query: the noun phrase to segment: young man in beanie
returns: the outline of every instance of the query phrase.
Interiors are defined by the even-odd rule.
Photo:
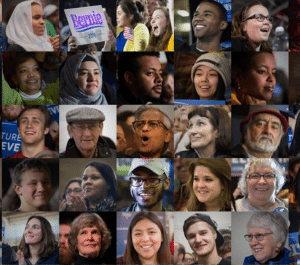
[[[231,264],[231,260],[224,259],[218,255],[217,250],[224,242],[223,236],[221,234],[217,229],[216,223],[211,219],[209,215],[203,214],[198,213],[191,216],[185,220],[183,227],[184,234],[190,246],[194,253],[198,256],[198,260],[193,264],[208,264],[227,265]]]
[[[220,45],[221,37],[228,25],[227,18],[227,12],[223,5],[215,1],[211,0],[203,0],[198,6],[195,11],[193,15],[192,22],[192,26],[194,33],[194,35],[197,41],[189,47],[188,51],[213,51],[228,50]],[[182,49],[186,49],[184,45]]]
[[[103,122],[105,118],[104,114],[100,110],[92,108],[86,107],[81,107],[68,111],[66,115],[66,119],[68,124],[67,128],[70,138],[68,142],[66,147],[66,151],[59,155],[62,158],[112,158],[116,157],[116,151],[109,148],[108,144],[106,142],[102,136],[101,138],[103,127]]]
[[[250,106],[249,114],[244,118],[240,125],[240,130],[243,136],[242,143],[234,147],[231,151],[232,157],[241,158],[255,157],[258,158],[274,158],[278,155],[275,153],[284,135],[288,130],[288,124],[287,120],[284,115],[281,114],[277,106],[267,105],[263,105],[261,106]]]

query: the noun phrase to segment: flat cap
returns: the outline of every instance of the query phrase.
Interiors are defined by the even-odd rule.
[[[67,124],[76,123],[95,122],[102,122],[105,120],[105,116],[104,115],[100,110],[92,108],[86,107],[82,107],[78,108],[68,111],[66,115]]]

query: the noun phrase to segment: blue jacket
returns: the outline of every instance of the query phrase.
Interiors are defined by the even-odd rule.
[[[284,250],[278,255],[273,259],[269,260],[269,262],[263,264],[274,265],[288,265],[289,263],[289,253],[288,249],[284,248]],[[246,257],[243,264],[246,265],[257,265],[261,264],[260,262],[255,259],[254,255],[252,255],[247,257]]]

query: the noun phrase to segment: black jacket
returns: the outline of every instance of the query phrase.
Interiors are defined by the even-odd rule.
[[[105,141],[102,137],[99,137],[97,145],[97,155],[94,157],[101,158],[115,158],[116,156],[116,151],[112,149],[110,149]],[[80,152],[78,148],[77,148],[74,140],[70,138],[67,144],[66,151],[60,154],[60,158],[83,158],[83,156]]]
[[[123,85],[123,86],[121,85],[117,92],[117,104],[120,105],[129,104],[140,105],[144,105],[148,103],[150,103],[145,101],[135,96],[127,87]],[[155,100],[150,102],[152,105],[153,104],[161,104],[163,103],[159,100]]]

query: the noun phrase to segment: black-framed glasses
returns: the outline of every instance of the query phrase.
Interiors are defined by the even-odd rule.
[[[268,235],[273,234],[272,232],[269,233],[265,233],[253,234],[255,235],[251,234],[248,234],[244,235],[244,239],[245,237],[246,241],[251,242],[254,236],[256,240],[261,241],[265,238],[264,237]]]
[[[243,22],[244,22],[251,19],[256,19],[257,21],[262,22],[266,19],[271,23],[273,23],[274,22],[274,18],[270,16],[265,16],[262,14],[255,14],[243,20]]]
[[[166,178],[149,178],[145,179],[136,177],[129,177],[131,185],[135,187],[139,187],[145,182],[148,187],[155,187],[159,186],[160,182],[161,182]]]
[[[79,133],[83,133],[87,128],[90,132],[96,132],[99,128],[100,127],[99,124],[93,124],[85,125],[81,124],[83,125],[73,125],[70,127],[74,128],[72,129]]]
[[[73,192],[77,194],[83,191],[82,190],[81,188],[75,188],[73,189],[67,189],[65,193],[69,195]]]
[[[135,130],[139,130],[141,129],[147,124],[148,127],[149,125],[149,128],[154,129],[159,128],[157,127],[161,126],[165,127],[168,131],[168,129],[164,124],[162,121],[158,120],[150,120],[146,121],[144,120],[140,120],[142,121],[138,121],[132,122],[132,124]]]
[[[254,173],[250,174],[246,177],[251,180],[255,180],[257,181],[261,179],[262,176],[266,181],[274,180],[275,178],[275,174],[273,173],[257,174],[259,173]]]

